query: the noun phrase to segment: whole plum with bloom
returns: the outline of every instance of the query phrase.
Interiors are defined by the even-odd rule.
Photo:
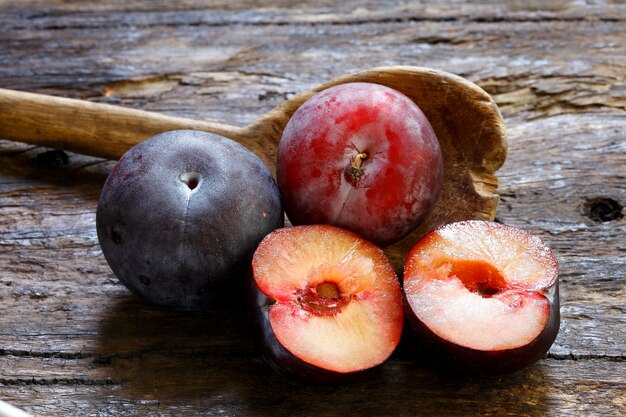
[[[382,85],[369,83],[347,83],[328,88],[310,98],[293,114],[284,131],[278,148],[277,177],[284,209],[293,224],[330,224],[347,228],[377,244],[383,246],[396,242],[414,230],[433,208],[440,192],[443,176],[443,159],[438,140],[427,118],[413,101],[399,92]]]
[[[115,275],[130,289],[143,298],[155,304],[194,310],[217,302],[232,302],[231,294],[243,288],[245,274],[257,245],[270,232],[283,225],[283,215],[277,185],[265,165],[250,151],[233,141],[210,133],[183,130],[163,133],[146,140],[132,148],[118,161],[107,179],[99,199],[96,218],[98,237],[104,255]]]

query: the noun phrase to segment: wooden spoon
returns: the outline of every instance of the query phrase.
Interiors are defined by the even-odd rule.
[[[429,231],[445,223],[469,219],[493,220],[499,199],[495,192],[499,183],[495,173],[504,163],[507,151],[505,128],[501,115],[493,99],[477,85],[453,74],[426,68],[402,66],[376,68],[337,78],[284,102],[245,128],[176,117],[99,103],[0,89],[0,138],[73,151],[89,155],[117,159],[131,147],[144,139],[164,131],[179,129],[193,129],[206,131],[221,135],[239,142],[254,152],[275,172],[277,147],[285,125],[298,107],[312,95],[331,86],[349,82],[368,82],[381,84],[400,91],[416,102],[430,121],[437,135],[444,157],[444,182],[441,196],[433,211],[422,225],[400,242],[385,249],[394,267],[400,272],[406,255],[415,242]]]

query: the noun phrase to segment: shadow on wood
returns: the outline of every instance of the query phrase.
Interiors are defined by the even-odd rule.
[[[274,373],[263,361],[253,339],[253,332],[246,313],[240,310],[220,310],[201,312],[177,312],[150,306],[129,295],[104,314],[99,334],[98,352],[102,355],[95,362],[119,389],[119,394],[131,400],[154,402],[164,406],[208,406],[215,414],[221,409],[234,414],[275,415],[324,415],[330,412],[340,415],[351,415],[355,410],[364,415],[396,415],[417,414],[456,415],[456,410],[472,408],[478,414],[501,413],[513,409],[535,415],[545,414],[543,373],[541,366],[536,365],[523,372],[503,377],[473,377],[448,375],[409,360],[411,347],[407,345],[375,372],[362,379],[338,385],[316,385],[292,381]],[[517,392],[523,392],[524,402],[519,400]]]
[[[13,143],[5,141],[0,141],[0,161],[2,161],[0,172],[5,178],[15,178],[15,182],[22,182],[24,188],[32,188],[33,195],[29,200],[36,201],[38,196],[54,193],[59,195],[55,198],[67,200],[68,209],[76,207],[83,203],[94,204],[94,210],[102,187],[115,161],[110,161],[57,150]],[[29,193],[22,193],[21,197],[28,197]]]

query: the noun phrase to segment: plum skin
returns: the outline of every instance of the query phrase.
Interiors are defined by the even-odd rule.
[[[328,88],[312,97],[299,107],[287,124],[279,144],[277,164],[277,177],[284,209],[292,224],[330,224],[346,228],[383,247],[398,241],[415,229],[432,210],[438,198],[443,180],[443,158],[436,135],[426,117],[416,104],[403,94],[382,85],[369,83],[347,83]]]
[[[264,359],[275,372],[298,381],[322,384],[334,384],[362,378],[377,371],[378,367],[371,368],[349,373],[340,373],[314,366],[295,356],[280,343],[275,335],[270,322],[268,311],[274,301],[266,295],[255,285],[251,270],[249,276],[248,296],[249,313],[254,323],[256,337]]]
[[[244,284],[245,272],[258,243],[273,230],[283,226],[284,217],[277,185],[265,165],[250,151],[233,141],[210,133],[186,130],[161,133],[146,140],[132,148],[117,162],[106,181],[99,199],[96,216],[97,234],[104,256],[115,275],[134,293],[154,304],[183,309],[197,309],[216,304],[229,303]]]

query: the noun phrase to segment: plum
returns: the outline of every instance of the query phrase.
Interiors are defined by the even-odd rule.
[[[278,229],[268,235],[260,244],[253,256],[250,289],[253,315],[261,336],[263,353],[270,365],[280,373],[299,379],[321,382],[339,382],[360,375],[385,361],[393,352],[400,340],[404,323],[401,291],[398,279],[390,263],[380,248],[349,231],[329,225],[309,225]]]
[[[234,292],[243,285],[244,277],[256,247],[267,234],[283,225],[283,215],[278,188],[271,174],[258,157],[237,142],[209,133],[187,130],[164,132],[134,146],[117,162],[105,183],[98,204],[96,220],[98,237],[104,256],[116,276],[132,291],[151,303],[183,309],[198,309],[221,301],[228,303]]]
[[[473,373],[508,373],[523,369],[540,359],[549,349],[557,336],[560,320],[558,284],[558,263],[551,249],[537,237],[519,229],[494,222],[480,221],[463,221],[443,226],[429,233],[413,247],[406,260],[404,272],[405,316],[424,347],[432,353],[434,358],[453,371]]]
[[[434,207],[441,189],[443,178],[443,158],[437,137],[425,115],[411,99],[397,91],[382,85],[367,83],[347,83],[328,88],[310,98],[294,113],[285,128],[278,148],[277,175],[284,208],[291,222],[296,225],[326,223],[349,229],[381,247],[398,241],[417,228]]]

